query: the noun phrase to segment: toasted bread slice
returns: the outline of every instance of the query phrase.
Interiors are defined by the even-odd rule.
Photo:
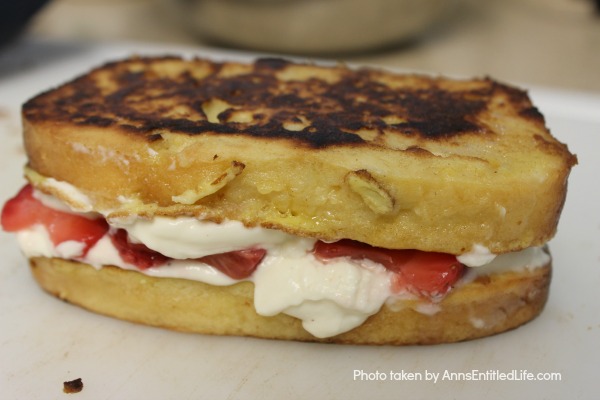
[[[29,179],[39,188],[76,204],[73,193],[51,183],[47,177],[74,185],[94,208],[113,215],[196,215],[215,221],[230,219],[330,241],[348,238],[387,248],[407,248],[463,254],[479,243],[498,254],[545,243],[554,234],[566,193],[566,179],[576,159],[545,127],[544,119],[523,91],[485,78],[466,81],[415,75],[401,75],[378,70],[296,64],[276,59],[263,59],[249,64],[165,57],[157,58],[134,58],[108,64],[25,103],[23,110],[25,146],[29,159]]]
[[[204,334],[250,336],[262,338],[356,344],[392,344],[397,345],[446,343],[484,337],[518,327],[534,318],[542,311],[548,295],[552,265],[528,270],[504,272],[482,277],[457,288],[439,304],[439,312],[430,315],[416,311],[408,304],[386,305],[359,327],[336,336],[322,339],[316,338],[302,328],[301,321],[284,314],[268,317],[258,315],[253,306],[253,283],[243,282],[230,286],[214,286],[191,280],[149,277],[138,272],[107,266],[99,270],[85,264],[54,258],[35,257],[29,260],[33,275],[43,289],[60,298],[93,311],[128,321],[177,330]]]

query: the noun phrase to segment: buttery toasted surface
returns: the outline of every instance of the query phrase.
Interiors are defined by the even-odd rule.
[[[191,280],[149,277],[137,272],[124,270],[114,267],[105,267],[99,270],[87,265],[66,260],[40,257],[31,259],[30,264],[34,276],[42,288],[61,299],[99,313],[138,323],[182,331],[207,334],[249,336],[262,338],[356,344],[392,344],[396,345],[448,343],[487,336],[515,328],[531,320],[543,310],[548,294],[551,271],[551,265],[522,272],[506,272],[479,279],[456,288],[440,304],[441,311],[432,315],[421,314],[408,307],[402,308],[398,303],[392,307],[385,306],[362,325],[349,332],[325,339],[317,339],[303,329],[299,320],[282,314],[267,318],[256,314],[253,305],[253,284],[248,282],[239,283],[232,286],[213,286]]]
[[[74,203],[73,194],[47,182],[47,177],[72,184],[88,198],[94,210],[111,211],[114,215],[196,215],[216,221],[230,219],[327,240],[348,238],[387,248],[409,248],[458,254],[468,251],[478,242],[498,254],[544,243],[553,236],[566,194],[566,179],[577,159],[547,131],[543,118],[524,91],[486,79],[463,81],[366,69],[355,70],[339,66],[324,67],[265,58],[249,64],[165,57],[157,58],[134,58],[105,65],[60,87],[31,99],[23,106],[24,134],[29,163],[28,177],[39,188]]]

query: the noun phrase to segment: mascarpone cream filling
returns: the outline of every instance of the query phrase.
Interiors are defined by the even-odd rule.
[[[319,338],[330,337],[350,330],[360,325],[371,315],[377,313],[384,303],[395,304],[412,295],[392,292],[392,273],[382,266],[371,261],[359,261],[344,257],[323,263],[316,259],[312,253],[315,240],[291,235],[280,231],[258,227],[249,228],[236,221],[226,221],[219,224],[188,217],[169,218],[157,217],[151,219],[133,218],[109,220],[111,227],[125,229],[133,240],[174,259],[164,265],[141,270],[123,260],[107,234],[81,258],[83,245],[75,242],[64,242],[57,246],[53,245],[45,228],[40,224],[17,233],[22,252],[28,257],[42,256],[75,259],[100,269],[105,264],[139,272],[151,276],[190,279],[213,285],[231,285],[238,282],[211,266],[192,259],[256,246],[267,250],[266,255],[255,271],[247,280],[254,283],[254,304],[257,313],[268,317],[281,313],[299,318],[307,331]],[[481,246],[476,246],[470,254],[459,257],[459,262],[478,267],[469,269],[464,279],[473,279],[479,275],[544,266],[549,260],[549,256],[540,246],[513,253],[495,256]],[[69,208],[56,199],[38,192],[35,196],[49,206],[65,210]],[[435,313],[437,309],[426,304],[416,304],[416,312]]]

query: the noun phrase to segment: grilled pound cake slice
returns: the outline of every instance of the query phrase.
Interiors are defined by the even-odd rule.
[[[484,337],[515,328],[536,317],[544,308],[549,290],[551,265],[520,272],[508,271],[470,282],[453,291],[437,305],[439,309],[435,314],[392,303],[384,306],[357,328],[330,337],[316,337],[304,329],[302,321],[282,313],[272,316],[259,315],[252,305],[255,296],[252,283],[242,282],[229,286],[214,286],[194,280],[152,277],[110,266],[97,270],[88,265],[62,259],[37,257],[30,260],[31,270],[39,285],[57,297],[87,309],[109,316],[138,323],[181,331],[206,334],[246,336],[273,339],[349,344],[394,345],[434,344],[455,342]]]
[[[464,81],[413,75],[401,75],[376,70],[296,64],[277,59],[263,59],[250,64],[164,57],[160,58],[135,58],[108,64],[25,103],[23,110],[25,144],[32,172],[72,184],[88,197],[94,209],[111,210],[116,215],[199,215],[212,221],[237,220],[248,226],[261,226],[330,241],[348,238],[386,248],[406,248],[461,254],[480,244],[497,254],[543,244],[554,234],[565,197],[567,175],[577,159],[545,129],[544,120],[524,91],[486,79]]]

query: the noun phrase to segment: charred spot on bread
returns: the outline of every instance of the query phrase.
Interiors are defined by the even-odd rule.
[[[185,62],[177,57],[135,58],[120,62],[109,63],[63,86],[28,101],[24,106],[24,115],[31,121],[50,120],[100,128],[117,127],[152,141],[157,139],[156,130],[163,130],[186,135],[242,135],[260,138],[289,140],[295,144],[317,149],[333,146],[374,145],[360,135],[360,131],[369,130],[384,136],[408,136],[430,141],[444,141],[462,135],[492,135],[493,131],[480,121],[479,115],[487,110],[495,97],[502,92],[524,117],[539,119],[539,114],[531,105],[525,93],[487,78],[475,80],[465,85],[448,83],[445,79],[411,75],[397,75],[370,69],[352,69],[340,66],[324,67],[307,64],[295,64],[279,59],[260,59],[244,68],[232,63],[222,63],[197,59]],[[285,129],[293,120],[302,122],[301,129]],[[206,110],[209,104],[219,104],[214,115],[207,115]]]

